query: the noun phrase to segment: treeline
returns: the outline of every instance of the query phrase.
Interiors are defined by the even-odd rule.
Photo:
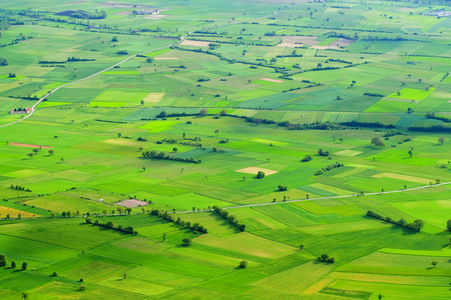
[[[435,113],[433,112],[431,113],[426,113],[426,118],[431,119],[441,120],[442,121],[446,123],[450,123],[451,122],[451,118],[450,118],[443,116],[439,116],[435,115]]]
[[[21,191],[32,192],[29,188],[21,187],[23,186],[15,185],[11,184],[10,187],[12,189]]]
[[[164,160],[169,160],[185,162],[192,163],[200,164],[201,162],[201,160],[196,160],[192,157],[188,158],[185,158],[170,156],[163,152],[151,151],[143,151],[142,154],[143,157],[146,158]]]
[[[133,227],[129,226],[128,227],[124,227],[121,225],[116,226],[112,221],[109,221],[105,223],[101,223],[99,220],[95,220],[94,223],[91,218],[88,217],[85,219],[87,224],[91,224],[92,225],[101,227],[126,233],[128,234],[132,234],[137,235],[138,233],[139,232],[135,231]]]
[[[431,132],[451,132],[451,127],[450,127],[443,125],[435,125],[427,127],[419,126],[411,126],[407,128],[407,130],[412,131]]]
[[[321,175],[325,172],[332,170],[332,169],[337,168],[344,166],[344,164],[337,162],[333,163],[335,164],[327,165],[327,166],[320,169],[313,175],[317,176]]]
[[[215,205],[215,206],[212,207],[213,211],[231,224],[241,231],[244,232],[246,227],[244,224],[240,224],[234,215],[230,215],[227,211]]]
[[[173,214],[171,214],[166,211],[164,211],[156,209],[152,209],[150,214],[157,216],[170,222],[173,222],[181,226],[199,233],[204,234],[208,233],[208,232],[207,228],[202,225],[198,224],[200,223],[196,223],[190,224],[192,223],[188,221],[186,222],[179,217],[176,220],[173,216]]]
[[[411,223],[407,223],[407,221],[406,220],[402,218],[398,221],[394,220],[390,217],[385,217],[374,211],[370,210],[368,210],[366,214],[366,216],[374,218],[393,224],[413,230],[419,232],[424,226],[425,222],[421,219],[417,219]]]
[[[391,129],[396,128],[396,126],[391,124],[387,125],[385,125],[379,122],[360,122],[356,120],[352,120],[354,121],[342,122],[338,124],[352,127],[358,127],[356,126],[363,127],[368,127],[383,128],[387,128]]]
[[[73,62],[88,61],[95,61],[95,59],[80,58],[72,57],[68,57],[67,61],[69,62]]]
[[[102,122],[113,123],[123,124],[127,124],[127,122],[123,121],[118,121],[106,120],[98,119],[94,119],[94,121]]]

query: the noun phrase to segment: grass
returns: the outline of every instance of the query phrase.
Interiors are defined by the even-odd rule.
[[[409,126],[432,126],[444,122],[423,117],[428,111],[448,117],[449,82],[448,67],[450,24],[446,19],[422,15],[443,8],[437,4],[383,2],[379,5],[348,2],[349,9],[337,8],[335,3],[307,3],[283,7],[272,1],[250,6],[247,2],[191,1],[156,2],[141,8],[162,10],[158,15],[127,14],[135,9],[132,4],[79,3],[77,9],[107,12],[106,19],[90,20],[91,29],[69,16],[54,16],[56,12],[73,9],[73,3],[52,0],[39,3],[31,1],[5,2],[0,17],[24,25],[12,25],[2,31],[2,55],[10,64],[0,68],[0,125],[20,119],[8,111],[34,105],[27,97],[42,96],[61,85],[79,80],[112,66],[129,56],[116,54],[123,49],[131,55],[149,51],[146,55],[132,58],[105,73],[72,84],[53,92],[28,120],[0,129],[0,252],[18,264],[18,268],[0,267],[0,299],[17,299],[24,290],[34,299],[181,299],[374,299],[378,297],[400,299],[449,298],[449,236],[444,227],[449,216],[450,187],[446,185],[391,194],[321,199],[316,198],[395,190],[426,185],[436,180],[450,181],[450,144],[445,133],[406,131]],[[275,204],[227,209],[247,229],[243,232],[212,212],[179,213],[173,216],[207,227],[208,234],[199,235],[194,231],[149,214],[152,209],[171,212],[266,203]],[[303,129],[318,123],[337,123],[355,120],[396,126],[395,132],[387,128],[349,128],[341,130],[295,130],[277,123],[287,121]],[[397,220],[422,218],[427,223],[420,233],[363,216],[369,209]],[[353,39],[352,45],[318,50],[305,43],[301,48],[275,47],[281,40],[314,39],[323,47],[336,41],[338,35]],[[217,44],[208,53],[193,51],[200,47],[166,48],[188,33],[187,39],[199,39]],[[131,235],[83,223],[88,212],[92,219],[136,229],[138,235]],[[134,197],[149,204],[132,210],[130,215],[118,215],[117,202]],[[140,149],[167,153],[169,157],[197,159],[200,163],[142,158]],[[45,148],[30,157],[31,148],[10,146],[10,142],[52,146],[53,155]],[[235,171],[256,169],[278,171],[259,180],[253,175]],[[318,263],[314,259],[325,252],[337,259],[334,264]],[[345,165],[315,176],[316,171],[336,161]],[[378,136],[387,146],[378,149],[369,141]],[[155,118],[162,110],[181,117]],[[206,117],[181,115],[199,113],[203,108],[209,112]],[[190,247],[181,246],[183,237],[193,239]],[[240,117],[271,120],[258,124]],[[317,155],[319,148],[330,152],[329,158]],[[86,58],[91,61],[67,61],[67,57]],[[10,189],[11,185],[24,187],[32,192]],[[249,261],[245,270],[237,267],[242,260]],[[23,261],[28,262],[28,271],[19,271]],[[58,67],[38,61],[59,61]],[[313,156],[310,162],[300,162],[307,154]],[[40,18],[23,15],[38,11]],[[81,277],[87,290],[79,291]],[[79,217],[61,218],[67,212]],[[442,135],[446,139],[442,146],[437,140]],[[273,78],[283,82],[270,82],[262,79]],[[283,200],[304,200],[289,203]]]

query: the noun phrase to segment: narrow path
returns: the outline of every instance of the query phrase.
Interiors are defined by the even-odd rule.
[[[46,99],[52,94],[60,89],[68,86],[94,77],[114,68],[131,59],[139,55],[142,55],[153,52],[163,49],[171,47],[184,41],[188,36],[195,31],[190,31],[183,36],[179,38],[179,40],[169,45],[132,55],[113,65],[109,67],[98,72],[88,76],[65,84],[58,87],[54,89],[38,100],[31,108],[29,114],[16,121],[2,125],[0,125],[0,128],[6,127],[20,122],[27,119],[32,116],[35,112],[38,105]],[[283,10],[285,10],[292,6],[296,5],[298,4],[293,4],[282,9],[277,10],[270,14],[264,16],[246,20],[242,21],[233,22],[228,24],[221,25],[213,28],[219,28],[235,24],[238,24],[260,19],[266,18],[270,16],[274,15]]]
[[[222,207],[222,209],[230,209],[248,207],[272,205],[287,203],[299,202],[306,201],[312,201],[326,199],[346,198],[351,197],[360,197],[355,194],[350,195],[345,195],[333,196],[323,197],[299,199],[274,202],[259,203],[253,204],[241,205],[226,207]],[[423,186],[412,188],[398,190],[379,192],[372,193],[368,193],[364,194],[366,196],[386,194],[395,193],[405,192],[410,191],[422,189],[451,184],[451,182],[445,182],[441,183],[432,185]],[[200,212],[211,211],[207,209],[197,211],[177,211],[174,213],[189,213]]]

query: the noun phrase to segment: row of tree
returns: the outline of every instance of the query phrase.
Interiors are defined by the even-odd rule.
[[[417,219],[411,223],[407,223],[407,221],[403,218],[397,221],[392,219],[391,217],[385,217],[374,211],[370,210],[368,210],[366,214],[366,216],[374,218],[393,224],[413,230],[419,232],[424,226],[425,222],[421,219]]]
[[[238,229],[243,232],[245,231],[245,227],[247,227],[243,224],[240,224],[234,215],[230,215],[227,211],[215,205],[215,206],[212,207],[214,212],[220,216]]]
[[[173,215],[173,214],[169,213],[166,211],[156,209],[152,209],[150,214],[157,216],[166,220],[170,222],[173,222],[179,225],[192,230],[199,233],[204,234],[208,233],[208,232],[207,228],[202,225],[198,224],[200,223],[196,223],[190,224],[192,223],[188,221],[186,222],[179,217],[176,220]]]
[[[344,166],[344,164],[337,162],[333,163],[335,164],[328,165],[318,170],[315,174],[317,176],[321,175],[325,172],[329,171],[335,168],[338,168]]]
[[[87,224],[89,224],[102,227],[105,228],[114,230],[130,234],[138,235],[138,232],[134,230],[134,228],[130,226],[126,227],[124,227],[121,225],[116,226],[112,221],[109,221],[105,223],[102,223],[98,220],[93,221],[91,218],[88,217],[85,219]]]

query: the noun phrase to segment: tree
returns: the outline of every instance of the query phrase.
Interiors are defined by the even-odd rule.
[[[206,116],[208,114],[208,110],[204,108],[202,108],[199,113],[200,116]]]
[[[39,149],[37,148],[33,148],[32,150],[36,155],[39,151]]]
[[[162,237],[164,242],[166,241],[166,233],[164,233]]]
[[[383,294],[379,294],[378,297],[379,300],[381,300],[383,296],[381,295]]]
[[[27,155],[31,158],[32,158],[34,154],[32,153],[28,153]]]
[[[59,159],[61,160],[61,163],[64,163],[64,158]]]
[[[119,213],[121,215],[123,211],[123,208],[119,206],[117,209],[117,210]]]
[[[127,279],[127,272],[124,272],[123,275],[123,279]]]
[[[120,137],[121,139],[122,134],[120,133],[117,134],[119,139]]]
[[[443,137],[439,137],[438,141],[438,143],[439,141],[442,146],[445,140],[445,138]]]
[[[144,104],[144,100],[141,100],[140,102],[143,107]]]
[[[192,241],[191,238],[187,237],[183,239],[182,242],[182,246],[187,247],[191,246],[192,245]]]
[[[437,178],[436,180],[435,178],[436,184],[440,184],[441,180],[442,179]]]
[[[340,137],[339,140],[342,144],[344,140],[344,138]]]
[[[17,265],[15,261],[12,261],[11,264],[11,268],[16,268]]]
[[[5,267],[7,264],[7,258],[6,254],[0,254],[0,267]]]
[[[171,150],[174,152],[178,152],[178,148],[175,147]]]
[[[215,132],[217,135],[219,134],[220,130],[218,129],[216,129]]]
[[[276,58],[272,58],[270,61],[271,64],[273,64],[277,62],[277,59]]]
[[[410,156],[411,158],[413,154],[413,151],[411,150],[409,150],[408,153]]]
[[[104,208],[103,213],[105,216],[108,212],[108,210],[106,209],[105,210]]]
[[[433,267],[434,268],[436,268],[436,265],[439,263],[436,261],[432,261],[431,264]]]
[[[308,154],[306,155],[305,156],[301,161],[302,162],[306,162],[311,161],[313,157],[311,156],[313,155]]]
[[[301,252],[304,248],[304,246],[302,243],[299,247],[299,249]]]
[[[247,261],[240,261],[239,266],[239,268],[243,268],[243,269],[247,267],[248,263]]]
[[[58,277],[57,272],[53,272],[52,275],[53,277],[57,277],[57,275]]]
[[[447,222],[447,227],[448,231],[451,231],[451,220],[450,218]]]
[[[376,142],[375,146],[378,146],[380,149],[385,146],[384,142],[380,140],[377,142]]]
[[[126,207],[126,210],[128,214],[129,216],[130,214],[132,210],[132,209],[128,207],[127,209]]]
[[[377,142],[381,140],[380,139],[379,137],[375,137],[371,139],[371,144],[375,144],[375,146]]]
[[[55,154],[54,153],[54,150],[50,150],[47,152],[51,155]]]
[[[21,295],[22,299],[26,300],[27,298],[28,300],[28,293],[24,292],[23,291]]]
[[[27,268],[27,264],[28,266],[27,262],[23,262],[22,265],[22,270],[26,270]]]
[[[263,179],[265,177],[265,173],[261,171],[258,171],[256,178],[259,179]]]

